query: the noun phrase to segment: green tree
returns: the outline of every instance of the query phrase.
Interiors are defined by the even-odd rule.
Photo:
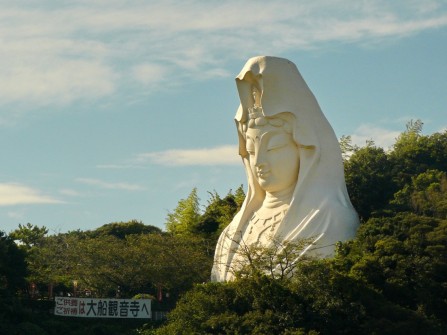
[[[145,225],[140,221],[133,220],[126,222],[115,222],[104,225],[96,229],[89,234],[93,237],[104,235],[110,235],[122,239],[129,235],[136,234],[142,234],[161,233],[161,229],[157,227],[150,225]]]
[[[420,216],[410,213],[399,213],[394,216],[369,219],[366,223],[361,226],[355,240],[341,246],[337,259],[342,269],[355,279],[361,281],[367,286],[381,293],[388,301],[421,314],[425,316],[446,324],[447,300],[446,278],[447,268],[447,222],[436,218]]]
[[[25,260],[25,254],[23,249],[19,249],[12,238],[6,235],[4,232],[0,231],[0,334],[13,334],[13,332],[23,316],[23,308],[16,297],[27,288],[25,278],[27,271]]]
[[[218,238],[223,229],[229,224],[240,207],[237,202],[238,198],[230,191],[223,199],[216,192],[210,193],[210,199],[208,200],[208,204],[204,212],[200,217],[196,225],[193,230],[193,232],[207,239],[212,245],[213,250]],[[242,195],[238,194],[239,198]]]
[[[89,289],[99,296],[114,296],[118,293],[124,297],[129,297],[139,293],[149,293],[156,295],[157,286],[161,285],[172,292],[174,296],[185,290],[189,289],[194,283],[206,281],[209,277],[212,261],[206,254],[201,240],[192,238],[178,237],[167,234],[131,234],[122,239],[111,235],[102,235],[95,237],[69,233],[50,236],[34,255],[30,264],[30,280],[45,284],[52,283],[61,285],[66,290],[73,290],[73,281],[77,281],[79,292],[83,289]]]
[[[435,323],[416,312],[397,305],[363,283],[338,270],[333,261],[317,260],[309,263],[301,263],[294,278],[290,280],[280,280],[265,276],[246,277],[227,283],[210,283],[196,286],[182,297],[175,308],[169,315],[167,324],[155,333],[159,335],[188,334],[390,334],[417,334],[422,333],[441,334]]]
[[[411,178],[430,169],[435,169],[441,171],[447,172],[447,130],[442,133],[437,133],[427,136],[421,135],[423,123],[419,120],[415,121],[410,121],[407,125],[406,131],[400,134],[395,143],[392,150],[389,155],[390,160],[393,166],[393,177],[400,190],[407,184],[411,183]]]
[[[182,297],[177,306],[169,315],[168,324],[157,331],[157,335],[206,334],[304,334],[308,332],[297,332],[302,330],[299,325],[303,318],[303,308],[295,294],[279,282],[265,277],[258,277],[254,279],[248,278],[239,281],[227,283],[209,283],[196,286]]]
[[[237,205],[237,210],[239,211],[241,208],[246,196],[243,187],[243,185],[240,185],[236,190],[234,193],[234,197]]]
[[[396,187],[393,185],[391,172],[392,165],[383,149],[370,144],[355,151],[345,163],[345,178],[348,191],[351,200],[361,219],[366,221],[374,211],[380,211],[387,206],[389,201],[392,197]]]
[[[48,232],[48,230],[45,226],[41,227],[28,223],[25,225],[19,224],[19,228],[11,232],[9,235],[12,239],[16,240],[23,244],[28,249],[41,243]]]
[[[157,286],[161,285],[165,289],[169,291],[173,300],[186,291],[192,288],[193,284],[202,283],[208,281],[210,276],[212,264],[212,258],[207,254],[206,249],[207,245],[203,243],[203,239],[193,236],[174,236],[167,234],[163,235],[146,235],[135,238],[140,246],[139,250],[144,249],[144,254],[143,259],[146,259],[145,272],[149,277],[152,284]]]
[[[200,208],[199,199],[197,193],[197,188],[193,188],[193,189],[189,195],[186,199],[181,199],[176,207],[173,212],[169,212],[167,216],[166,223],[166,228],[168,232],[177,235],[189,235],[194,234],[194,231],[199,221],[200,217]]]
[[[73,232],[47,236],[39,244],[39,246],[33,248],[27,252],[27,261],[29,270],[28,281],[35,283],[42,286],[47,286],[51,284],[58,286],[64,291],[73,286],[73,280],[78,279],[73,275],[77,265],[83,256],[83,251],[81,247],[81,241],[86,238],[86,235],[80,232]]]
[[[11,293],[15,293],[19,290],[25,288],[25,277],[27,270],[25,260],[25,253],[18,248],[11,236],[7,236],[4,232],[0,231],[0,291],[8,291]]]
[[[403,189],[395,193],[392,204],[399,206],[399,210],[411,210],[420,215],[432,216],[445,219],[447,216],[447,176],[446,172],[435,170],[427,170],[427,171],[411,178],[411,184],[406,184]]]
[[[236,278],[241,278],[261,276],[267,276],[273,279],[284,280],[289,280],[294,276],[299,265],[305,262],[309,262],[312,258],[302,252],[312,243],[312,239],[306,239],[295,241],[284,241],[280,239],[272,237],[269,242],[269,246],[262,245],[258,243],[254,243],[248,245],[241,241],[236,253],[236,261],[234,267],[230,270]]]
[[[199,199],[197,195],[197,190],[195,187],[186,199],[181,199],[176,207],[173,211],[168,213],[166,224],[167,231],[175,235],[190,236],[199,236],[213,245],[212,247],[214,250],[214,245],[222,230],[230,223],[234,216],[241,207],[245,198],[245,194],[241,185],[234,193],[230,190],[226,196],[222,198],[216,191],[209,192],[210,198],[206,207],[203,213],[201,213]]]
[[[343,135],[340,139],[339,141],[340,147],[342,154],[343,161],[347,161],[352,154],[360,148],[356,145],[352,145],[352,139],[350,135],[346,136],[347,135]]]

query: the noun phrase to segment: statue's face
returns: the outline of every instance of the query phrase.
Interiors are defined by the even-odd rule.
[[[246,149],[249,154],[249,158],[251,170],[254,176],[263,190],[270,193],[281,191],[295,185],[297,181],[299,169],[299,149],[293,139],[291,134],[287,133],[282,127],[276,127],[269,124],[262,126],[257,126],[248,128],[246,134]]]

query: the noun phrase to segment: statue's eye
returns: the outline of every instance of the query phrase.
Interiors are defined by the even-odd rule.
[[[254,155],[255,153],[254,149],[251,149],[247,148],[247,151],[249,155]]]
[[[267,150],[270,151],[279,149],[286,146],[290,143],[290,136],[289,136],[286,134],[280,134],[272,137],[270,139],[267,146]]]

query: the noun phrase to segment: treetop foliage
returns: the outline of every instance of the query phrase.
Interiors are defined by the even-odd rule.
[[[241,185],[234,193],[231,189],[226,196],[222,198],[216,191],[209,193],[210,197],[207,206],[203,212],[200,207],[200,200],[198,197],[196,188],[194,188],[186,199],[181,199],[176,207],[173,211],[168,213],[166,221],[166,228],[169,233],[178,236],[198,236],[210,241],[213,245],[212,250],[221,232],[231,221],[234,216],[241,207],[245,198],[245,194]]]
[[[431,169],[431,174],[447,172],[447,131],[430,135],[421,135],[423,123],[419,120],[408,122],[406,131],[400,134],[390,151],[386,151],[370,142],[364,147],[351,146],[350,136],[343,137],[340,141],[342,150],[345,154],[345,177],[348,190],[351,200],[361,219],[366,222],[370,216],[380,214],[376,211],[395,211],[394,205],[402,205],[399,199],[403,194],[397,196],[397,200],[393,201],[396,193],[400,192],[409,193],[413,179],[418,178],[418,175],[426,173]]]
[[[129,235],[141,234],[162,233],[161,229],[157,227],[143,224],[141,221],[133,220],[127,222],[115,222],[104,225],[91,232],[90,235],[94,237],[109,235],[122,239]]]
[[[40,227],[33,225],[30,222],[25,225],[19,224],[19,228],[10,233],[8,236],[14,240],[20,241],[26,248],[30,248],[34,246],[38,246],[41,242],[42,243],[45,237],[48,233],[48,229],[44,226]]]
[[[200,207],[199,200],[197,193],[197,188],[193,188],[191,192],[188,197],[179,201],[177,206],[173,212],[168,212],[166,223],[166,228],[168,232],[177,235],[186,235],[192,232],[198,223],[200,216]]]

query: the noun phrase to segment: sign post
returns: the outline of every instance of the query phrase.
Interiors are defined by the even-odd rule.
[[[102,299],[94,298],[58,297],[55,297],[55,309],[54,314],[60,316],[98,318],[129,318],[133,319],[140,318],[152,318],[151,307],[151,299],[113,299],[106,298]]]

